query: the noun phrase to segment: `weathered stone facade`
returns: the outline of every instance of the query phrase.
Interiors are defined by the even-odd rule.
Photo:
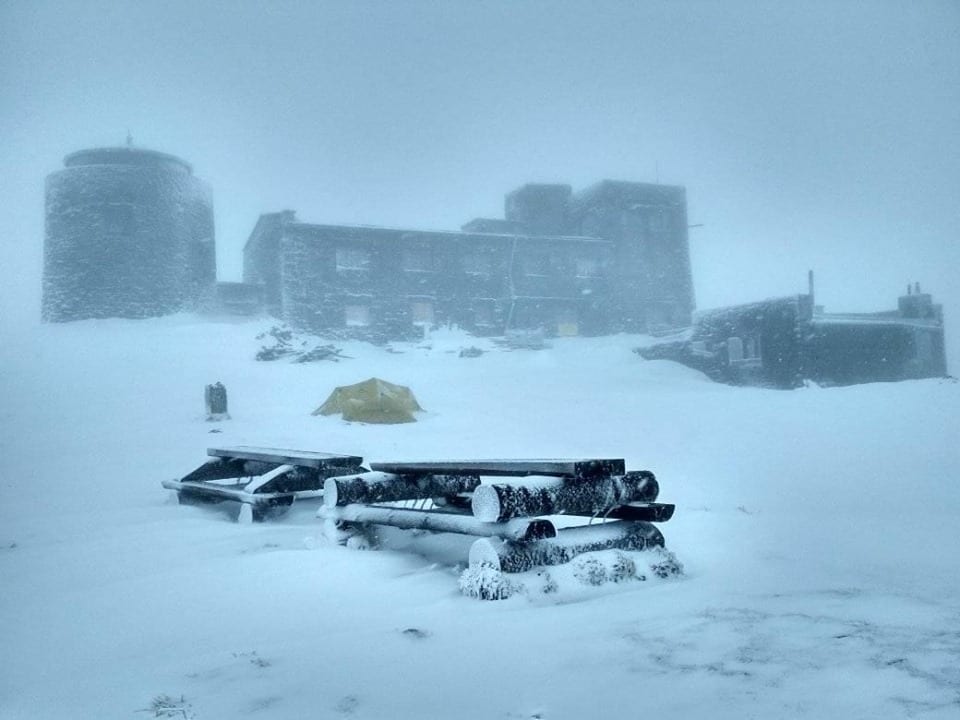
[[[418,326],[452,322],[477,333],[496,334],[515,329],[539,329],[553,335],[654,330],[688,324],[693,307],[684,188],[676,187],[605,181],[576,195],[565,185],[526,185],[506,196],[506,219],[474,219],[459,232],[434,232],[353,226],[316,225],[297,222],[291,211],[262,215],[244,249],[244,282],[263,284],[268,310],[295,327],[321,332],[335,331],[355,336],[405,337],[418,332]]]
[[[608,330],[603,318],[606,286],[603,274],[611,260],[611,243],[595,239],[435,232],[305,224],[286,219],[278,224],[264,221],[260,228],[273,227],[273,237],[261,233],[257,240],[278,250],[272,257],[247,244],[245,279],[263,283],[266,297],[280,297],[280,317],[292,326],[319,332],[339,331],[356,337],[397,338],[416,336],[423,326],[453,323],[479,334],[498,334],[508,327],[543,327],[554,333],[601,332]]]
[[[900,297],[897,310],[874,313],[838,314],[824,312],[814,304],[813,292],[704,312],[697,318],[688,338],[639,349],[639,353],[648,359],[671,359],[702,371],[715,380],[738,385],[754,385],[787,389],[801,386],[808,380],[824,385],[842,385],[946,376],[946,364],[942,308],[932,302],[932,297],[919,291]]]
[[[176,157],[152,151],[132,148],[104,148],[75,152],[64,159],[65,168],[48,176],[46,184],[46,234],[44,252],[42,319],[52,322],[111,317],[145,318],[195,308],[216,279],[214,226],[210,186],[193,176],[191,166]]]

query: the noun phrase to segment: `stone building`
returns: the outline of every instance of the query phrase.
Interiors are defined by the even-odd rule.
[[[44,321],[58,322],[92,318],[118,317],[139,318],[195,309],[216,283],[216,264],[213,214],[210,187],[193,175],[191,165],[174,156],[149,150],[121,147],[84,150],[66,156],[63,169],[47,176],[42,313]]]
[[[244,283],[262,286],[266,310],[297,328],[350,335],[399,338],[415,335],[421,326],[453,322],[476,333],[497,334],[516,329],[539,329],[553,335],[649,331],[689,324],[694,304],[688,245],[685,195],[683,187],[604,181],[575,195],[568,185],[526,185],[506,195],[504,219],[477,218],[465,224],[459,233],[303,223],[290,211],[261,215],[244,249]]]
[[[827,386],[945,376],[947,372],[942,308],[917,286],[899,298],[897,309],[873,313],[827,313],[814,303],[812,274],[809,293],[707,311],[699,314],[686,338],[639,349],[639,354],[648,359],[671,359],[702,371],[715,380],[736,385],[753,385],[788,389],[801,386],[808,380]]]

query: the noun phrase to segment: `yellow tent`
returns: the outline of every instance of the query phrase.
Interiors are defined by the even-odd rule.
[[[413,412],[422,410],[411,391],[408,387],[393,384],[377,378],[370,379],[353,385],[337,387],[323,404],[311,414],[316,415],[329,415],[342,413],[344,420],[369,423],[395,423],[416,422]]]

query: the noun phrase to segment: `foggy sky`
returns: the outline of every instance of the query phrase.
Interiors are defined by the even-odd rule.
[[[960,329],[960,2],[665,2],[222,2],[0,2],[0,262],[8,279],[0,290],[3,318],[38,320],[43,233],[43,180],[72,150],[123,143],[129,129],[136,145],[177,154],[213,186],[220,279],[239,279],[242,246],[260,213],[291,208],[305,221],[454,229],[475,216],[502,217],[502,194],[525,182],[569,182],[576,190],[602,178],[664,182],[687,187],[690,221],[692,260],[698,308],[805,291],[807,268],[817,271],[818,299],[831,311],[893,308],[907,281],[918,281],[946,305],[949,361],[955,368]]]

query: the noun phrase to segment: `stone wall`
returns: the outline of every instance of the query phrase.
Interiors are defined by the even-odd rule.
[[[216,280],[214,225],[210,187],[192,175],[191,167],[176,157],[123,147],[79,152],[65,158],[65,168],[47,177],[42,316],[45,321],[58,322],[92,318],[121,317],[136,318],[162,315],[194,308]]]

